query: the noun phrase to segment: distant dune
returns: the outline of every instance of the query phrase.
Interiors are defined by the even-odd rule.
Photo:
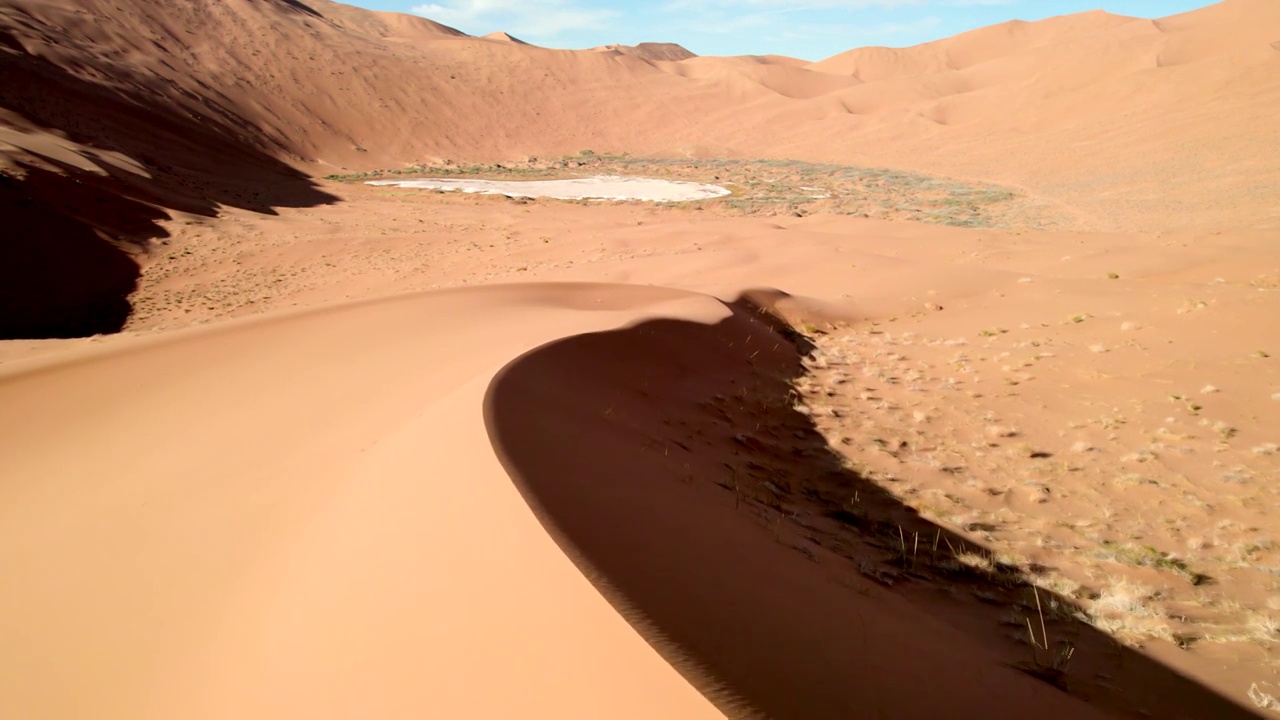
[[[1280,127],[1268,120],[1280,107],[1280,8],[1266,0],[1229,0],[1199,11],[1154,22],[1093,12],[1030,23],[1010,22],[908,49],[862,48],[807,65],[787,58],[696,58],[680,47],[657,42],[600,51],[558,51],[473,38],[419,17],[363,11],[328,1],[202,0],[173,5],[144,0],[13,0],[0,13],[7,76],[0,106],[42,131],[62,132],[86,146],[123,152],[158,172],[207,177],[202,159],[179,147],[166,148],[163,158],[127,139],[148,137],[159,128],[154,113],[142,112],[125,128],[108,128],[69,87],[127,97],[131,106],[217,121],[223,140],[313,174],[403,165],[435,158],[498,160],[590,150],[676,156],[757,156],[887,165],[1011,183],[1080,209],[1101,227],[1252,226],[1280,223],[1272,199],[1280,188],[1280,158],[1256,150],[1280,144]],[[21,90],[37,64],[51,90],[40,96]]]
[[[644,42],[633,46],[614,44],[600,46],[591,49],[599,51],[611,51],[648,60],[661,61],[680,61],[695,57],[696,55],[683,47],[674,43]]]
[[[483,36],[483,38],[522,45],[530,45],[528,43],[502,31],[496,31]]]

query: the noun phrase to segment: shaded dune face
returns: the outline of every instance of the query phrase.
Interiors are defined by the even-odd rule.
[[[791,381],[801,374],[806,343],[749,298],[731,304],[733,316],[713,326],[669,319],[557,341],[520,357],[494,378],[486,400],[486,423],[495,451],[541,522],[597,588],[663,656],[730,716],[785,718],[912,717],[1120,717],[1247,718],[1253,714],[1078,621],[1050,621],[1051,637],[1070,638],[1078,657],[1062,677],[1027,663],[1030,648],[1016,646],[984,624],[969,624],[955,589],[1008,593],[987,580],[911,577],[886,588],[858,575],[856,557],[893,555],[898,533],[973,544],[928,521],[846,467],[817,433],[810,418],[792,409]],[[852,526],[830,520],[855,495],[867,514]],[[1099,672],[1115,679],[1111,691],[1095,682]],[[1073,603],[1040,590],[1042,602]]]
[[[129,299],[141,271],[134,258],[169,233],[159,224],[176,211],[207,217],[217,216],[220,207],[236,207],[274,215],[274,207],[303,207],[333,202],[308,177],[276,158],[257,133],[224,116],[210,103],[195,113],[154,90],[153,77],[117,78],[119,85],[111,86],[79,77],[72,70],[22,50],[22,44],[10,33],[0,29],[0,109],[14,113],[37,127],[56,128],[92,161],[92,152],[112,152],[138,161],[148,174],[133,174],[99,162],[99,174],[72,167],[55,159],[29,153],[12,159],[16,174],[0,176],[0,202],[6,226],[0,245],[0,339],[72,337],[120,331],[131,310]]]
[[[128,299],[140,274],[139,266],[122,247],[103,238],[96,226],[94,212],[109,206],[113,211],[107,222],[128,224],[140,239],[160,234],[153,222],[167,216],[152,206],[118,197],[115,193],[71,180],[69,176],[31,167],[22,182],[0,175],[0,216],[5,217],[5,235],[0,241],[0,339],[70,337],[119,332],[132,310]]]

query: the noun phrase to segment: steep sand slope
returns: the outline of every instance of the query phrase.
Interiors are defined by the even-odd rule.
[[[270,146],[294,158],[325,165],[405,163],[439,155],[498,158],[540,152],[577,151],[585,140],[601,145],[636,145],[643,136],[635,126],[640,116],[661,121],[656,141],[636,150],[666,149],[720,94],[692,84],[680,88],[641,59],[583,51],[558,51],[467,37],[419,18],[367,12],[329,2],[311,2],[311,13],[277,0],[262,2],[201,0],[172,7],[147,0],[133,0],[116,11],[111,3],[95,0],[89,3],[16,3],[4,9],[3,24],[15,43],[76,75],[88,75],[104,85],[143,90],[150,101],[205,115],[233,114],[246,141]],[[660,115],[636,100],[654,101],[665,98]],[[45,124],[55,128],[74,123],[63,116]]]
[[[1267,198],[1280,190],[1280,169],[1256,157],[1255,150],[1280,143],[1280,129],[1266,119],[1280,100],[1280,11],[1275,4],[1250,0],[1228,0],[1205,9],[1154,22],[1092,12],[1031,23],[1011,22],[905,50],[875,49],[854,50],[808,67],[850,75],[868,82],[832,97],[851,112],[897,118],[911,128],[898,133],[884,158],[915,167],[940,168],[1023,184],[1051,196],[1066,198],[1101,221],[1101,227],[1188,227],[1247,223],[1275,227],[1280,217]]]
[[[6,451],[0,460],[4,576],[17,591],[0,600],[11,642],[2,658],[4,714],[19,717],[400,717],[428,712],[456,717],[712,717],[715,713],[609,608],[542,531],[488,447],[479,411],[492,374],[522,351],[561,336],[673,313],[697,324],[723,321],[730,313],[714,299],[654,288],[540,285],[432,294],[222,327],[14,375],[0,381]],[[875,651],[928,657],[928,662],[891,670],[903,682],[919,674],[947,692],[883,700],[912,713],[986,707],[990,718],[1033,705],[1047,717],[1090,717],[1087,707],[1011,669],[993,673],[972,662],[981,646],[913,611],[877,604],[879,632],[892,632],[897,647]],[[797,677],[779,687],[792,706],[852,710],[859,696],[798,692]],[[805,571],[803,584],[826,594],[829,613],[858,596]],[[790,560],[747,523],[734,532],[767,551],[756,562]],[[766,643],[755,652],[762,669],[801,666]],[[526,419],[551,409],[502,396],[503,413],[515,402]],[[578,371],[608,379],[622,366],[579,366]],[[600,477],[605,492],[635,492],[620,478]],[[671,506],[670,490],[653,489],[648,501]],[[706,507],[685,511],[695,526],[708,518]],[[723,504],[718,522],[743,522]],[[585,425],[574,432],[587,442],[596,431]],[[733,706],[732,687],[718,698]],[[814,600],[800,593],[798,611]]]
[[[738,56],[734,57],[696,57],[676,63],[663,63],[658,67],[680,77],[713,80],[725,86],[744,86],[743,80],[757,84],[783,97],[799,99],[813,98],[857,85],[858,79],[842,75],[818,72],[757,56]]]
[[[638,58],[555,51],[468,37],[422,18],[365,11],[333,3],[231,0],[171,4],[148,1],[94,2],[15,2],[0,8],[0,125],[6,132],[0,139],[0,203],[16,236],[0,244],[0,337],[60,337],[119,331],[128,314],[125,299],[137,280],[136,256],[165,233],[156,222],[177,212],[210,217],[226,206],[260,211],[330,202],[306,177],[356,165],[393,166],[445,156],[501,158],[606,146],[653,153],[674,148],[696,151],[700,113],[736,106],[702,85],[670,88],[671,77]],[[667,124],[645,141],[641,129],[656,107]]]
[[[463,717],[713,717],[718,715],[604,602],[537,524],[489,449],[480,412],[488,378],[513,356],[548,339],[673,311],[715,321],[725,310],[711,299],[654,289],[540,287],[442,294],[228,327],[0,380],[5,451],[0,454],[0,534],[4,536],[3,577],[11,589],[1,601],[6,650],[0,654],[0,713],[7,717],[92,718]]]
[[[438,714],[487,717],[701,717],[711,711],[663,660],[727,712],[750,706],[772,717],[841,717],[874,710],[881,716],[1092,717],[1082,698],[1121,717],[1246,717],[1234,705],[1259,666],[1254,647],[1152,648],[1176,673],[1073,618],[1050,617],[1050,634],[1078,643],[1067,694],[1008,666],[1028,659],[1024,633],[994,620],[1026,607],[991,601],[997,586],[904,581],[886,587],[837,554],[820,513],[781,518],[722,489],[728,472],[764,466],[776,487],[843,480],[837,492],[871,501],[876,486],[823,464],[833,453],[786,396],[802,368],[791,342],[765,320],[708,298],[641,285],[679,285],[734,297],[742,285],[772,284],[825,299],[850,316],[874,318],[900,343],[919,331],[918,346],[884,348],[904,363],[904,378],[926,366],[990,397],[976,405],[1014,417],[1066,395],[1115,404],[1114,376],[1138,374],[1152,358],[1124,338],[1172,353],[1141,385],[1150,413],[1125,406],[1137,434],[1168,412],[1165,393],[1210,379],[1225,389],[1211,416],[1241,423],[1243,448],[1271,439],[1280,375],[1248,350],[1277,343],[1266,292],[1280,272],[1266,237],[1030,236],[838,218],[700,220],[693,211],[506,203],[425,195],[373,218],[359,201],[234,224],[225,238],[194,225],[175,231],[176,249],[202,242],[210,260],[192,277],[170,276],[169,287],[233,287],[255,272],[263,286],[312,288],[261,303],[267,309],[335,300],[362,287],[365,296],[461,278],[532,278],[544,284],[408,296],[146,338],[123,336],[66,362],[9,364],[0,380],[0,530],[4,576],[20,589],[0,600],[7,631],[21,639],[2,655],[6,715],[71,717],[228,717]],[[1113,456],[1099,454],[1098,481],[1063,478],[1038,523],[1093,518],[1101,499],[1079,508],[1066,498],[1101,492],[1113,524],[1142,520],[1145,494],[1106,495]],[[1251,503],[1187,514],[1186,535],[1269,526],[1254,509],[1269,490],[1257,483],[1222,493],[1260,492]],[[1053,351],[1015,388],[1001,384],[999,365],[1032,341]],[[900,409],[942,399],[887,380],[879,395]],[[968,336],[987,383],[953,365],[954,336]],[[902,471],[905,485],[955,494],[954,477]],[[883,510],[913,533],[920,518],[903,501]],[[1000,467],[990,481],[1020,484],[1027,460]],[[976,332],[999,324],[1013,329],[1006,350]],[[956,432],[984,432],[981,411],[960,413]],[[259,234],[302,233],[293,249],[274,249]],[[1246,576],[1217,575],[1217,590],[1260,586]],[[603,278],[635,285],[564,287],[546,282]],[[960,520],[936,528],[978,544]],[[1047,418],[1043,434],[1019,419],[1030,440],[1056,438]],[[1186,297],[1209,301],[1192,315],[1175,312]],[[438,223],[425,247],[414,217]],[[878,429],[839,428],[866,445]],[[1208,441],[1193,460],[1225,458]],[[1102,340],[1116,350],[1097,354],[1084,347]],[[306,278],[291,276],[320,251]],[[1028,521],[992,530],[1014,536]],[[783,312],[809,312],[795,300]]]
[[[491,376],[518,353],[558,337],[674,313],[692,324],[726,322],[730,311],[710,298],[652,288],[541,285],[425,295],[213,329],[6,377],[0,419],[10,451],[0,461],[6,579],[23,590],[1,600],[12,643],[3,657],[5,714],[35,717],[333,717],[432,714],[473,717],[711,717],[715,714],[600,597],[544,534],[489,449],[479,411]],[[849,713],[868,703],[863,684],[929,682],[943,692],[890,694],[873,701],[891,714],[932,715],[960,706],[990,717],[1011,717],[1032,707],[1046,717],[1092,717],[1088,707],[1025,675],[987,664],[981,643],[904,605],[868,603],[859,624],[839,620],[858,608],[858,595],[799,565],[723,501],[678,510],[678,484],[645,491],[646,503],[669,509],[668,521],[706,530],[705,523],[728,524],[717,542],[745,542],[722,566],[774,564],[797,592],[780,612],[792,629],[752,639],[745,684],[705,689],[731,709],[737,689],[755,696],[767,677],[773,695],[762,706],[794,717]],[[809,677],[787,649],[843,625],[878,655],[851,687],[840,673]],[[508,373],[496,401],[505,456],[527,462],[568,457],[555,444],[536,454],[512,431],[555,408],[542,398],[521,399],[524,383]],[[637,540],[655,551],[633,568],[645,575],[675,556],[677,534]],[[553,365],[620,390],[612,379],[627,366],[588,360],[588,365]],[[738,626],[699,601],[689,606],[705,628],[731,634]],[[589,424],[559,426],[607,452],[611,431]],[[594,485],[607,495],[635,495],[637,478],[602,477]],[[661,624],[646,634],[678,662],[686,649],[678,642],[661,643]],[[665,362],[688,363],[703,354],[695,343]],[[724,325],[731,333],[748,330],[754,320],[743,316]],[[629,589],[633,579],[614,559],[611,574]],[[669,600],[682,603],[686,590],[669,586]],[[837,656],[814,655],[832,673]],[[561,399],[575,407],[590,396],[570,394]],[[643,629],[651,604],[631,619]],[[675,337],[650,347],[681,347]],[[828,643],[838,656],[853,648]]]
[[[1277,212],[1270,200],[1280,188],[1280,160],[1256,149],[1276,145],[1278,129],[1268,120],[1280,107],[1280,17],[1266,0],[1229,0],[1201,11],[1155,22],[1096,13],[996,26],[908,50],[864,49],[806,66],[777,60],[693,58],[674,63],[614,52],[558,51],[468,37],[419,18],[370,13],[325,1],[301,3],[200,0],[175,6],[142,0],[119,3],[16,0],[0,10],[8,65],[38,57],[44,82],[58,94],[42,102],[20,82],[6,87],[0,104],[40,128],[65,132],[77,143],[125,152],[150,168],[215,172],[179,143],[162,154],[150,147],[121,148],[121,136],[151,135],[155,122],[137,116],[127,127],[105,127],[81,93],[67,94],[68,84],[122,97],[143,110],[217,123],[222,142],[279,158],[318,175],[344,168],[392,167],[435,158],[498,160],[587,149],[637,154],[789,156],[835,162],[874,163],[1013,183],[1086,210],[1098,228],[1139,228],[1275,226]]]
[[[528,45],[530,44],[513,36],[503,31],[496,31],[482,36],[487,39],[494,40],[522,45]]]
[[[901,76],[962,69],[1030,50],[1060,44],[1064,41],[1101,33],[1130,24],[1135,19],[1099,11],[1094,11],[1031,22],[1015,20],[966,32],[950,38],[903,49],[879,47],[857,48],[809,65],[811,69],[832,73],[853,75],[864,81],[875,81]]]

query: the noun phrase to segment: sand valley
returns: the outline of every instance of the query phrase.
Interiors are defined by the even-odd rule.
[[[10,0],[0,3],[0,508],[0,718],[95,718],[1264,718],[1280,714],[1280,122],[1280,6],[1268,0],[1227,0],[1178,16],[1147,20],[1096,12],[993,26],[912,48],[858,48],[817,62],[779,56],[703,57],[663,42],[552,51],[500,33],[477,38],[420,17],[372,12],[325,0]]]

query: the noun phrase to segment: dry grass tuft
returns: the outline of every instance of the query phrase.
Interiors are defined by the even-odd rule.
[[[1129,544],[1103,543],[1102,550],[1098,553],[1100,558],[1114,562],[1170,572],[1181,577],[1194,585],[1201,585],[1209,579],[1205,575],[1191,570],[1185,561],[1149,546],[1141,546]]]
[[[1280,701],[1273,695],[1262,690],[1257,683],[1252,683],[1247,694],[1256,707],[1266,710],[1271,710],[1276,712],[1280,712]]]
[[[1273,443],[1265,443],[1254,447],[1251,451],[1253,454],[1261,456],[1267,456],[1274,455],[1278,452],[1280,452],[1280,445]]]
[[[1016,428],[1008,427],[997,425],[989,425],[985,431],[988,436],[994,438],[1012,438],[1020,435],[1020,431]]]
[[[1091,604],[1082,619],[1106,633],[1124,641],[1139,643],[1147,639],[1173,640],[1173,633],[1163,610],[1155,603],[1160,597],[1159,593],[1145,586],[1121,579],[1106,587]]]

